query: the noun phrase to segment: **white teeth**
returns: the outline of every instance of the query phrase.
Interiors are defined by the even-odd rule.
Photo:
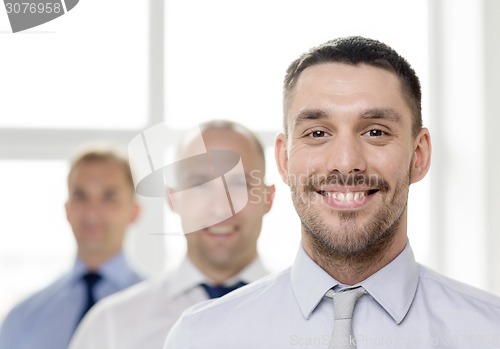
[[[365,196],[365,192],[354,192],[356,193],[350,192],[344,193],[340,192],[336,192],[330,193],[332,192],[326,192],[325,194],[326,196],[330,196],[339,201],[346,202],[358,201],[364,198]]]
[[[210,233],[215,234],[226,234],[230,233],[234,230],[233,227],[229,226],[212,226],[207,229]]]

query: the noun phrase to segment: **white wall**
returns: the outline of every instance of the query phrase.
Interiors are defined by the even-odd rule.
[[[500,8],[497,1],[481,1],[467,0],[463,1],[442,0],[430,2],[431,101],[431,125],[434,149],[432,171],[432,227],[435,244],[432,252],[436,257],[436,267],[449,276],[500,293],[499,282],[500,278],[498,253],[499,245],[498,232],[500,228],[498,217],[500,207],[498,199],[500,187],[497,183],[498,173],[499,141],[494,128],[498,125],[498,90],[500,82],[498,66],[498,55],[500,44],[498,40]]]

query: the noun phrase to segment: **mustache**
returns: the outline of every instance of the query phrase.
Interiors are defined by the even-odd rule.
[[[344,175],[336,173],[325,175],[315,175],[308,178],[304,188],[309,191],[318,191],[321,186],[329,185],[333,185],[349,187],[365,187],[383,192],[388,192],[390,189],[390,185],[386,180],[379,176],[374,174],[370,175],[360,173]]]

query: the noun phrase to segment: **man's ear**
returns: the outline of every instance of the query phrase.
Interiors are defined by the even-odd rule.
[[[166,190],[166,199],[167,205],[171,210],[172,212],[177,213],[175,209],[175,202],[173,193],[174,193],[173,189],[167,187]]]
[[[67,201],[64,206],[65,208],[66,219],[68,220],[69,223],[69,209],[68,211],[69,202]]]
[[[288,185],[288,159],[287,144],[287,140],[285,134],[279,133],[275,140],[275,158],[278,168],[280,174],[283,181]]]
[[[430,134],[427,128],[422,128],[416,138],[415,137],[413,160],[411,166],[411,174],[410,179],[411,183],[415,183],[419,181],[424,178],[428,171],[430,166],[431,160],[431,153],[432,149],[431,144]]]
[[[274,199],[275,191],[275,186],[273,185],[269,185],[271,186],[266,186],[265,191],[265,205],[266,203],[265,213],[268,213],[272,207]]]
[[[141,211],[141,207],[138,202],[134,202],[131,210],[130,223],[135,223],[137,220],[139,216]]]

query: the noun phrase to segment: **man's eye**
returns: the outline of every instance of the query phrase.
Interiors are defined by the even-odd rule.
[[[75,201],[81,201],[85,200],[85,195],[83,193],[79,192],[74,192],[72,195],[72,200]]]
[[[387,133],[383,131],[378,129],[373,129],[369,131],[364,134],[370,137],[380,137],[385,135]]]
[[[184,183],[185,188],[191,188],[200,187],[204,185],[212,179],[208,178],[197,178],[189,180]]]
[[[320,138],[325,137],[326,133],[325,131],[317,130],[316,131],[312,131],[309,135],[314,138]]]
[[[113,192],[113,194],[108,194],[104,196],[104,200],[108,202],[111,202],[116,200],[116,196]]]

